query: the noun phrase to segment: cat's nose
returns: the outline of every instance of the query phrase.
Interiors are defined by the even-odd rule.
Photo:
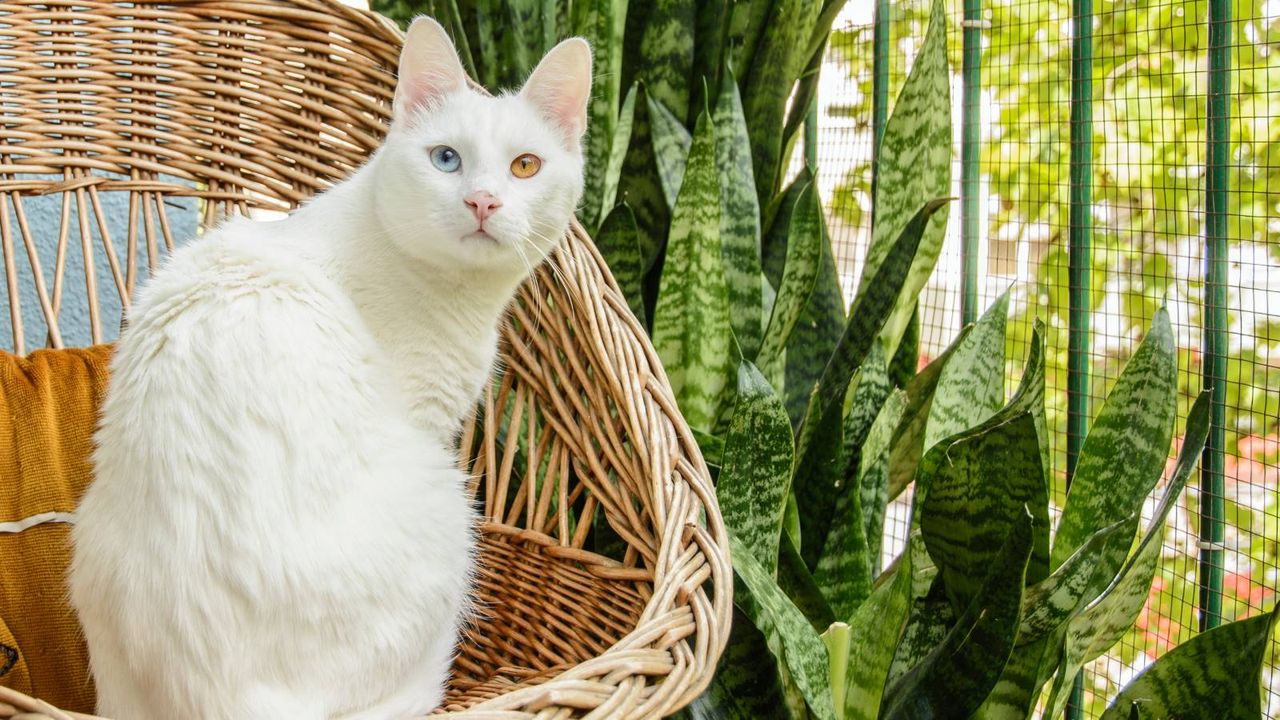
[[[476,191],[469,194],[464,198],[464,202],[468,205],[478,221],[482,222],[494,213],[498,208],[502,207],[502,202],[488,191]]]

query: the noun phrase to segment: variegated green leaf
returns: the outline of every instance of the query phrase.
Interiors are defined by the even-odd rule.
[[[641,60],[639,70],[653,98],[666,108],[682,125],[685,117],[690,117],[690,90],[693,82],[701,79],[693,77],[694,45],[694,32],[697,15],[697,3],[692,0],[654,0],[650,13],[646,18],[637,60]]]
[[[1043,685],[1044,677],[1042,670],[1044,657],[1049,654],[1048,647],[1060,645],[1060,637],[1056,641],[1043,637],[1026,644],[1016,645],[997,682],[981,706],[972,716],[970,720],[1027,720],[1033,717],[1034,704],[1039,698],[1039,688]],[[1035,693],[1030,692],[1027,688],[1036,688]]]
[[[839,409],[822,416],[816,416],[816,406],[811,401],[810,410],[798,441],[798,448],[804,448],[799,454],[793,477],[793,492],[797,501],[802,538],[800,550],[807,567],[816,568],[827,541],[830,530],[845,466],[843,455],[843,419]]]
[[[640,233],[640,245],[646,273],[658,263],[666,244],[672,219],[671,207],[668,203],[660,176],[658,155],[652,130],[646,87],[636,84],[623,105],[622,118],[614,138],[619,141],[628,127],[626,150],[618,173],[617,200],[628,204],[633,210]],[[685,156],[676,144],[668,147],[668,152],[676,152],[677,158],[664,158],[663,163],[684,162]],[[646,294],[648,304],[653,302],[651,294]],[[625,124],[628,117],[631,124]],[[647,286],[646,293],[652,293]]]
[[[848,315],[848,321],[843,334],[820,379],[817,392],[821,412],[839,411],[850,379],[870,350],[898,298],[897,290],[907,276],[929,218],[947,203],[947,199],[935,199],[925,203],[901,232],[871,280],[867,290],[861,293]]]
[[[802,168],[787,188],[773,200],[769,207],[762,207],[762,227],[765,231],[762,237],[762,259],[764,272],[769,283],[775,289],[780,288],[784,272],[786,255],[789,251],[790,243],[791,216],[802,193],[813,181],[813,174],[807,166]]]
[[[1071,681],[1083,665],[1110,649],[1131,626],[1146,602],[1159,559],[1166,524],[1165,520],[1195,467],[1208,435],[1210,402],[1207,390],[1198,397],[1188,417],[1186,435],[1173,472],[1166,486],[1162,499],[1138,548],[1119,575],[1100,598],[1068,620],[1057,673],[1047,707],[1060,711],[1066,704]],[[1135,512],[1143,501],[1140,497],[1134,505]]]
[[[811,0],[774,0],[755,52],[750,58],[750,71],[744,74],[742,97],[751,141],[757,193],[762,204],[772,198],[778,185],[782,163],[782,135],[779,131],[785,120],[786,103],[791,94],[799,70],[808,58],[802,57],[818,8]]]
[[[1156,314],[1150,331],[1123,371],[1084,441],[1053,547],[1052,564],[1057,567],[1079,548],[1094,532],[1129,515],[1161,477],[1172,436],[1176,406],[1176,361],[1173,335],[1168,314],[1162,307]]]
[[[862,450],[872,426],[892,389],[888,373],[887,358],[881,343],[874,343],[866,358],[857,372],[857,381],[850,384],[845,403],[844,438],[846,464],[845,479],[850,485],[856,487],[857,476]]]
[[[887,678],[887,686],[893,687],[914,667],[918,665],[944,641],[951,628],[955,625],[957,618],[951,602],[947,599],[944,584],[936,578],[930,586],[928,594],[913,598],[902,635],[894,654]]]
[[[857,477],[860,488],[865,536],[868,541],[868,555],[872,576],[880,574],[885,513],[888,501],[888,473],[889,453],[894,430],[898,425],[907,406],[907,392],[896,388],[886,400],[868,433],[861,455]]]
[[[616,179],[609,181],[614,140],[620,115],[621,89],[621,68],[627,0],[584,0],[572,3],[574,33],[585,38],[591,45],[593,58],[591,99],[588,109],[588,130],[584,144],[584,191],[580,219],[588,229],[597,227],[616,201]],[[620,170],[622,155],[619,151],[618,166]]]
[[[920,337],[919,302],[912,313],[897,349],[890,362],[890,377],[896,387],[905,387],[917,373],[920,356]]]
[[[729,3],[729,20],[726,54],[740,80],[745,73],[749,71],[751,60],[755,55],[755,49],[761,37],[773,3],[772,0],[742,0]]]
[[[912,214],[922,198],[938,197],[949,193],[952,157],[951,109],[945,5],[943,0],[934,0],[928,29],[919,53],[885,126],[875,186],[873,230],[871,242],[861,276],[859,294],[882,291],[874,279],[888,257],[895,240],[913,219]],[[900,300],[880,333],[892,357],[913,310],[915,301],[935,266],[944,238],[947,214],[943,212],[932,218],[904,280],[892,286]]]
[[[821,253],[820,262],[814,288],[787,343],[784,397],[793,422],[798,424],[806,408],[811,390],[821,376],[838,343],[846,324],[846,306],[824,217],[820,215],[819,225]]]
[[[814,575],[806,565],[790,535],[781,538],[778,562],[778,584],[784,592],[795,604],[809,621],[816,633],[822,631],[837,619]]]
[[[817,202],[815,188],[807,184],[797,199],[794,210],[789,215],[789,231],[786,243],[786,262],[778,291],[757,358],[759,365],[775,387],[782,387],[785,380],[785,349],[811,295],[821,266],[822,250],[822,238],[819,226],[821,209]]]
[[[646,101],[648,105],[650,127],[652,134],[654,155],[659,173],[659,178],[669,207],[674,208],[682,183],[685,170],[685,160],[690,151],[692,139],[682,122],[650,91],[646,93]]]
[[[722,469],[717,482],[717,495],[725,522],[770,574],[776,574],[780,535],[793,462],[794,442],[785,408],[757,368],[748,361],[743,361],[738,370],[737,398],[725,445]]]
[[[1220,718],[1224,720],[1251,720],[1262,717],[1261,673],[1278,613],[1274,608],[1271,613],[1213,628],[1177,646],[1149,667],[1122,690],[1101,720],[1185,718]]]
[[[1043,637],[1054,630],[1086,604],[1090,602],[1110,584],[1122,566],[1132,546],[1139,523],[1139,516],[1135,514],[1098,531],[1074,554],[1047,578],[1027,588],[1024,604],[1023,623],[1019,632],[1019,646]]]
[[[958,346],[952,358],[943,369],[930,407],[923,448],[927,450],[942,439],[978,425],[996,413],[1004,403],[1004,358],[1005,332],[1009,296],[1007,291],[998,298],[978,321],[974,328]]]
[[[814,572],[814,576],[836,618],[850,618],[871,592],[871,564],[861,505],[861,494],[856,486],[840,487],[829,531]]]
[[[930,555],[938,566],[954,608],[958,611],[968,606],[981,589],[987,569],[995,562],[1003,540],[1013,525],[1022,523],[1027,513],[1023,507],[1041,499],[1048,506],[1044,492],[1044,470],[1041,465],[1034,421],[1028,411],[1000,415],[988,424],[943,443],[947,448],[945,454],[929,453],[922,462],[920,474],[928,477],[929,490],[920,513],[921,528]]]
[[[760,278],[762,273],[760,211],[755,190],[747,129],[737,84],[730,70],[726,69],[724,82],[715,106],[714,115],[717,137],[717,160],[721,177],[721,229],[723,250],[733,313],[732,317],[734,332],[746,357],[754,358],[759,351],[763,332],[761,312],[762,303]]]
[[[785,663],[815,717],[821,720],[832,720],[836,717],[827,683],[827,654],[824,644],[803,614],[782,591],[768,571],[756,561],[753,554],[730,532],[729,544],[735,567],[735,603],[763,634],[771,652]]]
[[[924,451],[924,435],[935,390],[943,369],[972,330],[972,325],[962,329],[950,346],[908,382],[904,390],[907,397],[907,403],[900,421],[894,432],[890,452],[888,497],[892,499],[898,496],[915,478],[918,465]]]
[[[847,683],[843,713],[844,720],[876,720],[893,655],[906,618],[911,591],[911,565],[909,555],[904,555],[904,559],[891,581],[885,583],[873,592],[849,621],[852,637],[856,639],[851,645],[846,677]]]
[[[942,642],[920,664],[913,668],[895,685],[886,692],[881,718],[888,720],[925,717],[966,717],[980,706],[996,683],[1013,647],[1020,619],[1021,598],[1026,567],[1032,548],[1032,518],[1025,513],[1019,522],[1012,524],[993,565],[986,574],[980,590]]]
[[[641,283],[643,270],[635,218],[630,208],[625,203],[616,207],[608,214],[595,237],[596,244],[607,263],[632,312],[640,321],[642,326],[646,325]]]
[[[708,688],[676,717],[688,720],[738,720],[742,718],[777,718],[781,720],[790,720],[794,717],[787,712],[778,663],[769,657],[770,650],[763,635],[741,611],[735,608],[729,630],[729,638]]]
[[[699,117],[695,141],[690,151],[687,171],[675,209],[654,319],[653,341],[665,368],[681,412],[692,427],[707,431],[712,429],[725,385],[732,369],[732,338],[729,303],[719,236],[719,190],[714,151],[714,128],[705,113]]]
[[[592,190],[590,184],[586,184],[583,206],[587,213],[592,213],[601,220],[587,227],[599,226],[616,205],[623,167],[632,138],[632,130],[635,117],[638,86],[631,86],[619,109],[618,116],[612,127],[607,156],[602,160],[604,167],[598,180],[598,188]],[[591,216],[589,215],[582,220],[587,223]],[[590,132],[597,132],[594,128]]]

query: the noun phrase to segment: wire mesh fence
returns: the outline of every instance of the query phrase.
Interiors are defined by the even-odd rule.
[[[1209,220],[1210,60],[1209,1],[1120,0],[1095,5],[1092,15],[1092,149],[1078,178],[1090,186],[1091,255],[1086,281],[1089,318],[1087,415],[1094,416],[1161,305],[1168,306],[1178,340],[1180,404],[1175,453],[1190,402],[1205,384],[1206,367],[1223,375],[1225,413],[1222,470],[1224,534],[1211,559],[1222,578],[1221,617],[1227,622],[1271,609],[1280,573],[1280,152],[1280,75],[1280,0],[1234,0],[1230,24],[1225,208],[1225,343],[1221,354],[1205,355]],[[982,40],[976,255],[975,285],[980,310],[1007,288],[1013,287],[1008,341],[1011,381],[1026,353],[1034,317],[1047,326],[1047,397],[1055,504],[1061,505],[1066,489],[1070,274],[1071,123],[1073,3],[1069,0],[981,0],[976,24]],[[929,2],[850,2],[837,22],[821,83],[817,174],[846,291],[853,294],[870,234],[876,5],[889,7],[888,97],[891,104],[925,33]],[[1204,492],[1194,478],[1167,526],[1161,563],[1146,609],[1122,642],[1085,670],[1083,716],[1096,718],[1119,689],[1157,657],[1198,632],[1208,571],[1199,564],[1206,536],[1200,514]],[[960,330],[964,269],[959,206],[952,209],[944,250],[920,304],[922,364],[938,354]],[[948,0],[955,149],[953,195],[961,194],[962,0]],[[906,527],[905,498],[887,521],[886,553],[900,547]],[[1272,659],[1265,674],[1267,717],[1280,717],[1280,682]]]

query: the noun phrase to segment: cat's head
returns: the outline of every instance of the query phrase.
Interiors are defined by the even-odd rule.
[[[567,39],[548,52],[520,90],[493,97],[471,88],[455,49],[444,29],[431,18],[420,17],[410,26],[400,60],[391,129],[379,158],[377,205],[381,223],[403,252],[433,265],[474,271],[505,270],[521,273],[543,260],[565,233],[583,190],[582,138],[586,127],[591,85],[591,50],[583,39]]]

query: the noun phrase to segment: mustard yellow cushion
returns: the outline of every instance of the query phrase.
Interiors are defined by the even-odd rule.
[[[88,654],[76,618],[68,603],[65,577],[70,557],[68,520],[91,477],[92,436],[108,379],[109,345],[83,349],[39,350],[24,358],[0,352],[0,684],[49,702],[63,709],[92,713],[95,695],[88,669]]]

